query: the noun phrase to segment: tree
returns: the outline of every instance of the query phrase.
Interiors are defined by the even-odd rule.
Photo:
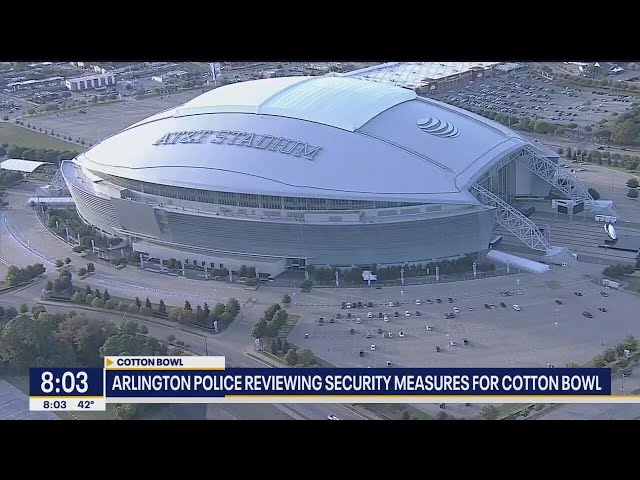
[[[213,320],[216,320],[221,317],[224,313],[226,309],[225,305],[221,303],[217,303],[214,307],[213,314],[212,313]]]
[[[237,316],[240,311],[240,305],[237,299],[236,299],[232,297],[228,301],[225,307],[225,312],[227,312],[234,318]]]
[[[174,334],[170,334],[166,337],[166,341],[169,343],[173,343],[175,341],[176,337]]]
[[[105,289],[103,296],[103,298],[105,301],[106,302],[110,300],[111,298],[109,293],[107,289]]]
[[[303,348],[297,351],[298,358],[298,362],[296,363],[299,363],[303,365],[310,365],[314,363],[315,362],[315,358],[312,351],[307,348]]]
[[[140,309],[142,304],[140,299],[136,295],[135,301],[136,309],[138,310]]]
[[[576,363],[574,362],[570,362],[566,364],[566,368],[573,368],[571,369],[579,368],[579,365]]]
[[[276,355],[278,352],[277,346],[275,342],[272,341],[270,347],[271,353],[274,355]]]
[[[480,412],[480,416],[485,420],[497,420],[499,415],[499,411],[496,407],[492,405],[488,405],[488,406],[483,407]]]
[[[600,197],[600,195],[598,191],[593,188],[589,188],[588,191],[594,200],[598,200]]]
[[[116,309],[118,304],[117,303],[115,300],[111,299],[105,301],[105,308],[110,309]]]
[[[628,181],[627,179],[626,185],[628,188],[633,189],[637,188],[640,184],[637,177],[631,177]]]
[[[117,306],[117,310],[121,312],[125,312],[128,311],[129,307],[128,302],[124,301],[120,301]]]
[[[264,337],[265,335],[266,330],[267,322],[262,319],[259,319],[253,326],[251,331],[251,335],[253,338],[260,339]]]
[[[99,289],[96,288],[94,291],[94,294],[95,298],[102,299],[101,293],[100,293]]]
[[[6,312],[5,311],[4,307],[0,306],[0,318],[4,317]]]
[[[278,351],[282,351],[282,345],[283,347],[282,341],[280,337],[279,336],[276,340],[276,344]]]
[[[209,317],[211,313],[208,304],[205,302],[203,306],[203,314],[205,319],[209,318]]]
[[[142,315],[147,316],[151,316],[152,314],[152,310],[149,308],[145,306],[139,309],[141,310],[139,311]]]
[[[49,292],[53,290],[53,282],[52,282],[49,280],[48,280],[45,285],[45,289],[48,293]]]
[[[282,343],[282,351],[287,353],[290,347],[288,342],[285,338]]]
[[[71,262],[71,260],[68,256],[66,259],[65,257],[64,263],[65,265],[69,265]]]
[[[247,277],[248,275],[248,268],[246,265],[242,265],[239,270],[237,274],[241,277]]]
[[[628,197],[633,199],[638,198],[639,194],[637,189],[630,189],[627,194],[627,198]]]
[[[561,147],[559,147],[557,151],[558,155],[562,155],[564,153],[564,149]]]
[[[10,306],[12,307],[8,307],[5,311],[4,317],[6,321],[9,321],[16,317],[18,314],[17,310],[14,307]]]
[[[28,306],[24,303],[20,305],[19,309],[19,313],[23,314],[29,312],[29,310]]]
[[[85,293],[88,294],[93,294],[93,292],[89,284],[87,284],[85,289]]]
[[[88,272],[93,272],[95,271],[95,267],[93,263],[87,263],[86,267]]]
[[[165,315],[166,313],[166,306],[163,300],[161,299],[159,303],[159,305],[158,310],[160,314]]]
[[[205,318],[201,305],[197,305],[196,307],[195,316],[197,322],[202,323],[202,322]]]
[[[570,147],[567,147],[566,150],[566,156],[567,158],[571,158],[572,156],[572,151]]]
[[[289,307],[291,303],[291,296],[288,294],[284,294],[282,298],[282,302],[285,307]]]
[[[98,308],[103,308],[105,304],[104,300],[101,299],[101,298],[95,297],[91,303],[92,306]]]
[[[297,364],[298,362],[298,355],[294,349],[290,349],[285,356],[285,361],[286,361],[288,365],[293,366]]]
[[[147,297],[145,301],[145,307],[149,309],[150,310],[152,310],[152,305],[149,298]]]
[[[57,259],[55,262],[55,267],[58,268],[62,268],[64,266],[64,262],[60,259]]]
[[[139,308],[136,304],[135,302],[129,304],[128,307],[129,312],[133,314],[139,313]]]
[[[93,303],[92,302],[96,297],[92,294],[87,294],[84,299],[85,303],[89,304]]]
[[[187,300],[186,299],[184,306],[184,310],[187,311],[192,311],[192,308],[190,302]]]
[[[639,345],[638,341],[634,336],[630,335],[625,338],[625,339],[622,344],[624,348],[632,352],[638,350]]]

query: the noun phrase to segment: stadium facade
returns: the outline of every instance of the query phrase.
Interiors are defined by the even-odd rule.
[[[546,250],[551,248],[533,224],[508,205],[519,197],[546,197],[556,182],[558,155],[530,142],[505,127],[465,110],[420,97],[412,90],[350,77],[333,75],[318,77],[286,77],[238,83],[214,89],[178,107],[160,113],[124,129],[62,165],[61,171],[82,218],[105,233],[129,239],[136,250],[153,258],[185,260],[196,265],[235,270],[242,265],[255,266],[258,272],[272,275],[311,264],[328,266],[383,265],[424,262],[487,250],[495,221],[514,232],[533,249]],[[568,197],[583,190],[569,186]]]

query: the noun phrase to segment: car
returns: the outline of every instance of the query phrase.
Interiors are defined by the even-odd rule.
[[[518,295],[522,295],[522,291],[521,290],[517,290],[516,293]]]
[[[606,297],[607,297],[610,295],[606,292],[602,291],[601,293],[600,291],[601,296]]]
[[[369,319],[373,318],[373,316],[372,312],[368,312],[367,314],[367,318],[369,318]]]
[[[441,350],[442,349],[438,346],[437,347],[436,345],[435,350],[438,354]]]
[[[325,324],[324,323],[324,318],[322,317],[321,316],[318,320],[318,324],[321,325]]]
[[[627,377],[631,375],[632,371],[631,370],[627,370],[622,373],[623,378],[624,377]]]
[[[450,314],[449,313],[445,313],[444,316],[445,319],[449,319],[450,318]]]
[[[484,305],[485,309],[489,309],[491,308],[489,304],[485,303]]]
[[[449,341],[449,344],[451,347],[456,346],[456,342],[454,341]]]
[[[563,301],[558,299],[556,299],[555,302],[556,304],[561,305],[563,304]]]
[[[376,346],[375,344],[371,344],[370,349],[371,351],[375,351],[376,350]]]
[[[394,307],[394,302],[389,301],[391,302],[389,302],[389,307]]]
[[[346,302],[342,302],[341,305],[341,309],[345,309],[347,308],[347,304]]]
[[[367,305],[369,308],[373,307],[373,303],[372,302],[368,302]]]
[[[399,331],[398,335],[400,338],[404,338],[405,336],[404,332],[403,331]]]
[[[582,296],[582,293],[580,292],[575,292],[573,293],[577,296]]]
[[[409,311],[407,311],[409,310],[405,311],[405,315],[406,317],[410,317],[410,315],[411,315]]]
[[[329,323],[333,323],[331,324],[335,323],[335,320],[332,318],[330,318],[329,321]]]
[[[386,363],[387,367],[391,367],[392,366],[392,362],[391,361],[387,361]]]
[[[369,339],[371,338],[371,334],[368,332],[367,331],[366,338]]]
[[[399,312],[397,311],[394,312],[394,317],[397,318],[399,317]]]
[[[454,313],[450,313],[449,316],[450,319],[452,319],[456,318],[456,314]]]
[[[388,338],[393,338],[394,336],[395,335],[391,332],[390,331],[387,335]]]
[[[389,320],[389,318],[386,314],[383,318],[384,322],[388,322]]]
[[[341,420],[340,418],[333,414],[330,414],[327,416],[328,420]]]
[[[364,350],[360,350],[359,353],[359,357],[364,357]]]
[[[357,302],[357,307],[359,308],[363,308],[363,306],[362,302],[358,301],[360,302]]]
[[[453,299],[452,297],[448,297],[448,301],[449,303],[453,303]]]
[[[355,330],[354,328],[350,328],[350,332],[348,333],[352,334],[355,334]]]
[[[500,302],[501,309],[502,308],[506,308],[506,304],[504,302]]]
[[[379,334],[383,334],[383,332],[382,328],[378,328],[377,333]]]
[[[346,308],[349,309],[353,308],[352,307],[352,304],[349,302],[346,303]]]
[[[341,313],[337,313],[336,315],[336,319],[341,319],[342,317],[341,318]]]
[[[361,324],[361,318],[357,318],[356,321],[357,324]]]
[[[599,311],[603,312],[603,313],[607,312],[607,309],[603,307],[599,307]]]
[[[400,304],[400,302],[399,301],[395,301],[395,305],[397,308]]]
[[[496,307],[496,305],[494,304],[490,304],[490,309],[495,309]]]
[[[432,304],[433,303],[431,299],[429,297],[427,300],[427,304]]]
[[[378,317],[380,319],[382,319],[384,316],[385,315],[381,312],[379,312]]]
[[[416,310],[416,316],[421,316],[421,312],[418,310]]]
[[[380,285],[376,285],[375,289],[376,287],[376,289],[380,289],[383,287]]]
[[[304,336],[305,339],[308,339],[309,338],[309,334],[307,333],[305,333]]]
[[[469,342],[465,337],[463,340],[463,344],[466,345],[470,344],[469,343]]]
[[[351,312],[348,312],[347,315],[347,319],[351,319],[352,317],[352,316]]]
[[[430,325],[426,325],[426,330],[428,331],[432,331],[432,326]]]
[[[421,305],[421,301],[418,299],[417,298],[415,302],[416,304],[416,305],[420,306]]]
[[[593,316],[590,312],[586,311],[584,311],[583,310],[582,315],[588,318],[593,318]]]
[[[460,309],[457,307],[453,307],[453,312],[457,314],[458,313],[460,312]]]
[[[471,307],[468,307],[469,311],[474,311],[474,307],[473,306],[469,306]]]
[[[519,305],[515,304],[512,306],[515,311],[521,311],[521,307]]]
[[[439,298],[436,299],[436,300],[438,304],[441,304],[442,302],[443,301]]]

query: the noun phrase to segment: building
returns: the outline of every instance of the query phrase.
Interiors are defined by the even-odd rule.
[[[583,185],[570,175],[559,185],[555,176],[564,174],[553,151],[529,142],[506,127],[462,109],[418,96],[413,90],[343,76],[331,75],[318,77],[285,77],[237,83],[211,90],[178,107],[157,114],[127,128],[62,165],[61,170],[82,219],[107,233],[131,239],[135,250],[155,258],[185,260],[200,267],[237,269],[243,264],[272,275],[311,264],[328,266],[383,265],[422,262],[487,251],[495,220],[532,249],[555,255],[563,250],[551,246],[533,222],[510,205],[520,197],[547,197],[553,185],[575,198],[591,199]]]
[[[64,81],[64,77],[52,77],[43,79],[35,80],[30,80],[15,82],[7,84],[6,89],[12,92],[20,91],[25,90],[31,90],[44,88],[55,87],[62,85]]]
[[[73,78],[65,80],[65,86],[72,91],[78,91],[111,86],[115,86],[116,81],[114,74],[110,72],[105,73],[87,75],[80,77]]]
[[[396,62],[377,65],[347,73],[346,76],[384,83],[412,89],[421,94],[459,87],[481,78],[493,76],[494,68],[501,64],[498,62]]]
[[[179,80],[184,78],[188,75],[188,71],[177,70],[173,70],[175,71],[170,71],[163,74],[151,77],[152,80],[159,83],[164,83],[171,80]]]
[[[49,162],[35,161],[19,159],[7,159],[0,163],[0,170],[14,171],[27,174],[38,173],[51,173],[56,171],[55,165]]]

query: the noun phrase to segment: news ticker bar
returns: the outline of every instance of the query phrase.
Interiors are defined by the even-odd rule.
[[[583,396],[569,397],[565,396],[519,397],[489,396],[473,397],[458,396],[392,397],[363,397],[349,396],[328,398],[324,397],[308,397],[298,398],[294,400],[289,397],[280,396],[276,397],[229,398],[117,398],[96,399],[89,406],[73,401],[67,397],[51,398],[30,398],[29,405],[31,411],[106,411],[106,404],[128,403],[147,404],[230,404],[246,403],[255,404],[372,404],[380,403],[389,404],[412,404],[419,403],[442,404],[464,404],[468,403],[497,404],[526,404],[530,403],[547,404],[640,404],[640,395],[616,395],[614,396]]]

